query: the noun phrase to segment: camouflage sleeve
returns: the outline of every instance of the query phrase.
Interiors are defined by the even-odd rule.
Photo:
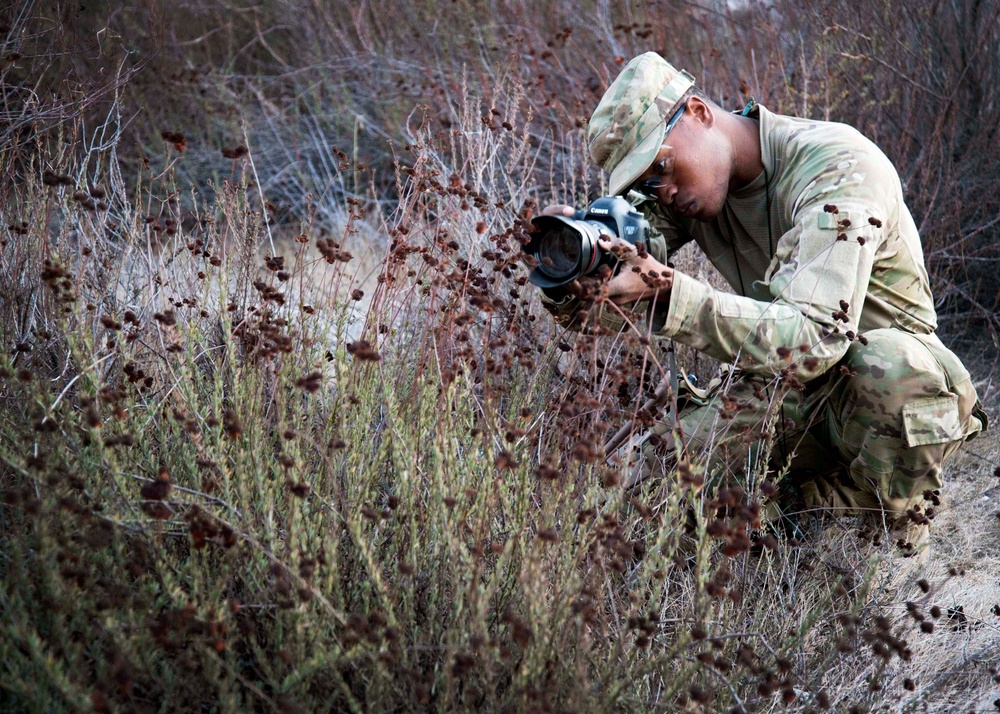
[[[595,305],[592,301],[573,295],[567,291],[547,289],[542,292],[542,304],[550,313],[558,324],[573,331],[596,334],[617,334],[627,324],[623,314],[634,324],[644,324],[648,308],[648,303],[644,303],[631,310],[624,308],[617,309],[609,304]],[[653,327],[654,331],[662,328],[662,316],[658,313],[653,316],[654,322]]]
[[[541,301],[546,310],[550,312],[557,323],[569,329],[577,331],[587,331],[598,325],[609,331],[619,332],[626,322],[617,311],[609,306],[602,306],[597,314],[592,314],[594,307],[591,302],[574,295],[566,288],[542,289]],[[647,238],[647,251],[661,263],[666,263],[672,250],[668,248],[668,242],[663,232],[657,228],[663,225],[649,212],[652,202],[642,200],[642,196],[632,193],[628,199],[650,219],[651,230]],[[648,307],[647,303],[637,306],[635,313],[629,318],[635,318],[645,314]],[[663,316],[658,313],[654,317],[654,329],[661,329]]]
[[[828,370],[843,356],[855,334],[867,291],[875,255],[883,240],[882,222],[897,211],[898,177],[886,158],[869,156],[847,160],[850,170],[846,172],[842,155],[813,177],[790,203],[792,228],[780,238],[764,280],[773,300],[766,302],[716,290],[686,275],[676,272],[662,334],[753,373],[773,374],[792,364],[799,379],[806,381]]]

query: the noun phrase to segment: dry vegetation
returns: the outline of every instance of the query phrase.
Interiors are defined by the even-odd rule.
[[[541,204],[598,197],[603,179],[586,161],[585,119],[624,58],[655,48],[696,74],[726,107],[754,95],[772,109],[847,121],[870,134],[897,163],[922,230],[946,339],[968,354],[981,395],[993,413],[998,284],[1000,8],[988,0],[725,4],[568,2],[320,3],[302,1],[60,4],[27,0],[0,10],[0,346],[0,711],[822,711],[993,711],[1000,696],[1000,535],[996,517],[998,447],[992,432],[967,446],[952,464],[928,562],[899,558],[869,527],[804,519],[785,533],[760,530],[757,504],[779,475],[755,467],[726,489],[702,489],[702,456],[680,464],[677,477],[633,493],[620,487],[629,454],[605,454],[599,445],[623,423],[648,424],[655,416],[636,409],[659,381],[664,346],[636,331],[598,337],[564,333],[542,311],[517,259],[526,219]],[[681,362],[704,373],[713,366],[684,353]],[[709,271],[697,256],[685,255],[687,270]]]

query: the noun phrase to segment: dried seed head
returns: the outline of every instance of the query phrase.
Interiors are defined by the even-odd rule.
[[[558,535],[555,529],[551,528],[542,528],[537,533],[537,537],[544,542],[558,542]]]
[[[167,142],[172,144],[177,151],[182,152],[186,149],[186,138],[181,132],[161,131],[161,137]]]
[[[518,467],[518,463],[510,453],[511,452],[505,450],[500,451],[495,460],[495,465],[498,469],[505,470],[512,470]]]
[[[236,413],[231,409],[225,409],[223,416],[223,425],[227,435],[230,440],[237,440],[243,431],[241,421]]]
[[[322,380],[322,373],[318,371],[314,371],[295,380],[295,386],[303,389],[311,393],[316,393],[321,388]]]
[[[176,315],[172,310],[168,309],[161,313],[159,312],[154,313],[154,319],[158,322],[166,326],[171,326],[177,324]]]
[[[172,487],[167,469],[161,469],[156,478],[152,481],[143,485],[140,490],[143,499],[159,501],[165,500],[169,493]]]
[[[347,344],[347,352],[352,355],[355,359],[362,361],[369,361],[376,362],[381,360],[381,356],[372,346],[368,341],[363,339]]]

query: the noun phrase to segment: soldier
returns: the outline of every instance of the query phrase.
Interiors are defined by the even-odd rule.
[[[773,468],[788,471],[800,507],[874,513],[884,518],[905,552],[923,541],[941,482],[941,462],[965,440],[985,428],[987,422],[966,369],[935,335],[936,317],[917,228],[904,202],[899,176],[886,156],[858,131],[846,125],[778,115],[752,102],[740,113],[725,112],[695,87],[693,78],[650,51],[630,61],[604,95],[590,121],[588,139],[592,159],[610,174],[610,194],[628,196],[655,228],[646,253],[619,240],[602,246],[619,254],[626,264],[602,289],[610,302],[646,310],[654,334],[683,343],[733,366],[723,385],[717,379],[709,391],[682,390],[678,433],[685,449],[701,447],[710,455],[710,472],[740,474],[749,458],[769,458]],[[722,292],[666,265],[672,252],[694,240],[736,292]],[[634,481],[662,471],[675,446],[670,423],[660,423],[647,437]],[[559,321],[574,324],[590,305],[569,292],[548,291],[546,300]],[[545,213],[571,215],[571,207],[550,206]],[[598,307],[608,316],[617,311],[605,304]]]

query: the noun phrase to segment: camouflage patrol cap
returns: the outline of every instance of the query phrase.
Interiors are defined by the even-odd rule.
[[[679,71],[654,52],[648,52],[634,58],[627,64],[602,97],[590,120],[588,134],[589,149],[593,161],[610,173],[610,193],[616,196],[629,186],[653,163],[665,134],[666,121],[674,112],[680,99],[694,83],[694,78],[686,72]]]

